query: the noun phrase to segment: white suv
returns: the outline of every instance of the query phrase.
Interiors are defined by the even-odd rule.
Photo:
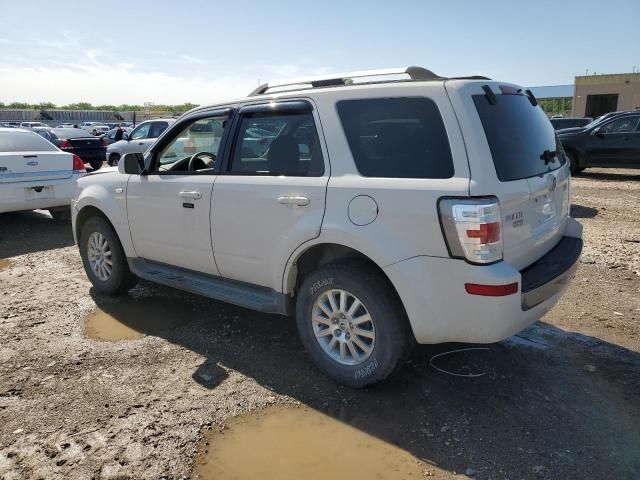
[[[401,364],[413,343],[463,342],[488,343],[506,338],[540,318],[558,301],[574,271],[582,248],[582,226],[569,216],[570,175],[566,159],[552,127],[532,93],[517,86],[480,77],[444,79],[421,67],[332,75],[283,85],[264,85],[239,101],[197,108],[184,115],[142,155],[125,155],[116,172],[85,175],[73,205],[73,228],[87,274],[99,293],[123,294],[141,278],[260,311],[295,316],[302,342],[318,367],[339,382],[357,387],[383,380]]]
[[[79,128],[84,130],[96,136],[103,134],[108,133],[109,127],[99,122],[84,122],[79,125]]]
[[[175,119],[166,118],[168,119],[159,119],[149,120],[142,122],[136,127],[132,131],[124,133],[122,140],[117,141],[108,145],[106,154],[108,164],[114,166],[118,164],[121,157],[128,153],[144,153],[167,128],[175,122]]]

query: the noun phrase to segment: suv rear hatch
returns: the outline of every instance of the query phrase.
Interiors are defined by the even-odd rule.
[[[0,131],[0,183],[30,182],[48,180],[58,180],[71,177],[73,173],[73,155],[62,152],[52,144],[36,133],[28,131],[14,130],[12,131]]]
[[[562,147],[551,124],[532,94],[515,85],[486,81],[451,81],[446,84],[450,97],[459,116],[467,148],[471,174],[470,196],[496,196],[499,201],[502,221],[503,259],[520,270],[536,261],[554,247],[563,237],[569,209],[570,175]]]

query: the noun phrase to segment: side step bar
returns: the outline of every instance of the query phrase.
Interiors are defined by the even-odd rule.
[[[267,288],[249,285],[245,283],[228,280],[202,273],[137,258],[128,258],[129,269],[140,278],[171,287],[261,312],[287,315],[289,311],[286,295]]]

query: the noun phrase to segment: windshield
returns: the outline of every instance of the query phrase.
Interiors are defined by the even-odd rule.
[[[473,100],[481,120],[489,145],[498,177],[502,181],[512,181],[537,176],[561,167],[565,161],[561,144],[558,140],[552,125],[541,108],[532,104],[527,96],[508,94],[496,95],[495,105],[484,95],[473,95]]]

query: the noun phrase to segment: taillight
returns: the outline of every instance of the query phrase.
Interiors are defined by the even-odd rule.
[[[486,264],[501,260],[503,255],[503,241],[501,231],[501,218],[500,207],[496,197],[483,197],[466,199],[462,198],[444,198],[439,201],[439,211],[443,233],[450,255],[457,258],[464,258],[473,263]]]
[[[73,148],[72,144],[71,144],[70,140],[66,139],[60,144],[59,148],[65,150],[67,150]]]
[[[104,147],[108,146],[107,145],[107,143],[104,137],[101,137],[101,145]]]
[[[86,169],[83,161],[79,156],[74,154],[73,157],[73,173],[76,174],[81,173],[85,173]]]

